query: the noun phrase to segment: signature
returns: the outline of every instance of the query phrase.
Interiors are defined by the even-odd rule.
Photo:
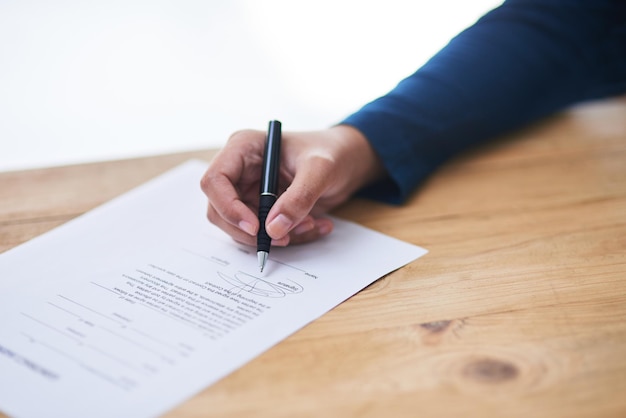
[[[233,286],[230,290],[231,292],[242,291],[250,293],[259,296],[274,298],[284,297],[287,295],[301,293],[304,289],[300,284],[288,279],[280,279],[272,281],[265,278],[261,278],[242,272],[238,272],[232,277],[222,272],[218,271],[218,275],[224,280]]]

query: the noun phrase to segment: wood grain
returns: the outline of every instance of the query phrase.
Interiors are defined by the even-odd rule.
[[[448,164],[426,182],[405,205],[396,207],[356,199],[337,210],[335,214],[429,249],[430,254],[380,280],[211,387],[169,412],[168,417],[418,417],[626,417],[626,188],[626,97],[582,106],[476,150]],[[0,251],[4,251],[69,220],[189,158],[212,158],[211,150],[174,155],[0,174]]]

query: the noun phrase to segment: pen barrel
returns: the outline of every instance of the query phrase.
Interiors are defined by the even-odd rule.
[[[267,233],[265,228],[266,220],[268,214],[270,210],[277,198],[273,195],[266,194],[260,196],[259,209],[259,218],[260,226],[257,237],[257,251],[262,251],[269,252],[271,244],[271,239]]]
[[[281,122],[274,120],[269,123],[267,136],[264,153],[262,170],[261,187],[261,194],[267,193],[278,194],[279,167],[281,143]]]

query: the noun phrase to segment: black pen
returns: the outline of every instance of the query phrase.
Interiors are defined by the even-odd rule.
[[[281,131],[281,123],[275,120],[269,122],[268,130],[265,147],[262,170],[260,197],[258,214],[260,225],[259,231],[257,237],[257,253],[260,270],[262,273],[270,252],[271,240],[266,231],[265,226],[267,215],[277,198],[280,163]]]

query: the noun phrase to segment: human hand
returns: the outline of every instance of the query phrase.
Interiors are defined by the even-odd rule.
[[[312,241],[331,232],[333,227],[332,221],[324,215],[333,208],[347,200],[355,191],[384,174],[380,161],[363,135],[352,127],[342,125],[320,131],[282,134],[279,188],[281,193],[267,216],[266,229],[274,245],[282,246]],[[259,229],[258,206],[262,164],[266,133],[261,131],[245,130],[234,133],[220,152],[216,155],[201,181],[202,189],[209,199],[207,218],[237,241],[251,246],[256,245],[256,236]]]

